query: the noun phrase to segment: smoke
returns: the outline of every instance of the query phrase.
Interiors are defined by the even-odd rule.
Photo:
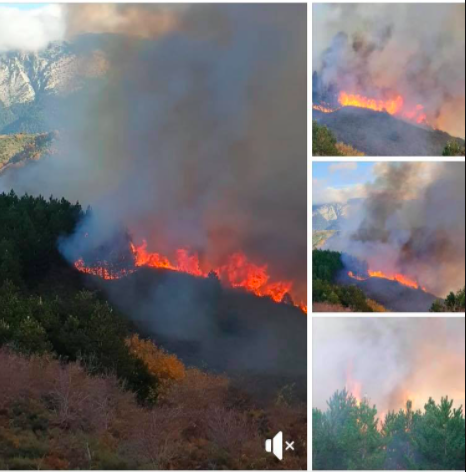
[[[313,393],[314,407],[326,410],[326,401],[338,390],[342,390],[347,385],[360,384],[361,394],[378,407],[378,412],[382,417],[389,411],[405,407],[408,400],[413,400],[415,408],[422,409],[430,397],[438,401],[445,395],[454,400],[456,406],[465,405],[465,319],[329,319],[314,319],[313,340]]]
[[[93,235],[94,246],[109,240],[117,230],[128,228],[136,240],[148,239],[148,249],[170,256],[176,248],[186,247],[198,252],[202,259],[217,267],[232,253],[241,250],[255,263],[268,264],[271,277],[296,281],[295,288],[305,300],[306,277],[306,5],[193,5],[188,7],[76,5],[67,9],[68,32],[74,34],[76,25],[88,17],[94,32],[100,22],[102,31],[125,31],[129,28],[144,32],[143,39],[118,35],[107,37],[108,74],[100,86],[80,95],[80,100],[69,114],[66,132],[62,133],[58,154],[3,178],[3,186],[21,192],[53,194],[92,205],[94,211],[82,229]],[[78,235],[62,247],[71,261],[77,256],[75,248],[84,249]]]
[[[377,99],[384,99],[402,94],[408,108],[413,109],[419,104],[424,106],[429,124],[456,136],[465,137],[465,4],[330,4],[313,6],[313,70],[319,74],[319,80],[323,89],[335,87],[339,89]]]
[[[180,13],[188,7],[181,5],[166,5],[162,4],[156,5],[130,4],[69,4],[62,6],[66,9],[67,29],[67,36],[72,40],[76,35],[88,33],[96,34],[109,33],[153,39],[179,29]]]
[[[0,53],[11,51],[34,52],[47,47],[50,42],[63,40],[65,32],[65,22],[63,16],[63,9],[58,5],[49,5],[32,9],[24,10],[20,9],[16,6],[2,6],[0,3]]]
[[[331,249],[344,252],[368,262],[369,269],[390,274],[400,273],[418,281],[419,284],[437,296],[444,296],[451,291],[457,291],[465,286],[465,163],[380,163],[375,166],[376,178],[374,182],[366,185],[366,198],[363,205],[358,207],[359,215],[345,225],[339,237],[331,239],[328,245]]]

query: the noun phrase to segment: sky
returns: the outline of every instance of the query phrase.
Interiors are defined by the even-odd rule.
[[[331,163],[313,163],[313,198],[314,204],[335,203],[346,203],[349,199],[356,198],[363,198],[365,194],[365,184],[375,181],[376,175],[375,169],[378,163],[335,162]]]
[[[0,53],[12,51],[35,52],[47,47],[51,42],[63,40],[65,35],[65,21],[62,6],[53,4],[32,4],[28,3],[22,4],[0,3]]]
[[[26,11],[35,9],[42,8],[48,5],[49,4],[43,3],[0,3],[0,7],[14,8],[20,10]]]

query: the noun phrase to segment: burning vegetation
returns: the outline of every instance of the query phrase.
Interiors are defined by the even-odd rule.
[[[129,240],[130,257],[126,256],[120,257],[118,263],[99,258],[97,262],[86,264],[83,258],[79,258],[74,264],[75,268],[82,273],[99,277],[105,280],[117,280],[132,274],[139,268],[144,267],[179,272],[202,278],[214,277],[227,287],[244,290],[260,297],[268,297],[278,303],[286,303],[300,308],[303,312],[307,313],[307,306],[304,302],[300,303],[295,303],[292,296],[293,283],[288,281],[272,281],[268,271],[267,265],[257,265],[248,260],[245,254],[238,252],[228,257],[226,263],[217,267],[210,267],[207,263],[201,264],[200,258],[197,253],[192,253],[187,249],[177,249],[173,262],[167,257],[158,253],[148,251],[146,240],[139,246]],[[125,267],[120,266],[122,260],[126,261]]]
[[[394,311],[423,312],[433,309],[436,302],[458,292],[465,286],[465,252],[464,163],[379,163],[372,166],[373,177],[369,182],[358,188],[361,198],[344,202],[345,214],[334,223],[334,231],[321,247],[325,251],[315,251],[314,278],[332,285],[352,285],[363,291],[365,296]],[[318,295],[318,285],[313,295],[323,302],[332,295],[328,288]],[[326,195],[318,195],[321,200]]]
[[[464,374],[465,346],[464,319],[375,319],[321,318],[314,320],[313,335],[314,360],[313,459],[314,469],[322,470],[460,470],[465,466]]]
[[[464,149],[465,109],[465,45],[464,5],[442,4],[435,5],[407,4],[379,5],[355,4],[322,4],[313,6],[313,100],[314,118],[337,134],[337,139],[367,154],[376,155],[431,155],[440,156],[448,144],[454,142]]]

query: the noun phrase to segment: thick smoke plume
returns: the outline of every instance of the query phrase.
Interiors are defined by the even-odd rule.
[[[465,138],[465,4],[330,4],[313,6],[313,68],[320,80],[314,83],[314,92],[335,89],[376,99],[386,100],[396,95],[403,95],[407,108],[412,109],[419,104],[423,105],[428,121],[431,125],[455,136]]]
[[[143,38],[118,34],[105,36],[105,54],[110,67],[103,85],[94,85],[67,116],[67,130],[62,133],[59,154],[3,178],[3,188],[12,187],[19,192],[54,194],[92,205],[93,211],[83,230],[92,235],[92,245],[97,246],[111,239],[116,231],[128,228],[136,241],[146,238],[150,249],[170,256],[177,248],[189,247],[213,265],[220,265],[228,255],[241,250],[254,262],[268,265],[272,277],[295,281],[295,287],[305,300],[306,269],[306,5],[201,5],[165,7],[151,5],[120,7],[91,5],[67,8],[68,34],[72,35],[85,16],[93,32],[124,33],[131,30],[144,32]],[[63,244],[64,253],[72,260],[84,249],[80,234]]]
[[[168,5],[161,4],[155,5],[133,4],[71,4],[62,6],[66,11],[67,27],[67,36],[72,40],[76,35],[85,33],[100,34],[104,33],[119,34],[153,39],[176,30],[179,26],[180,17],[179,12],[184,10],[188,7],[181,5]]]
[[[336,390],[341,390],[347,386],[349,391],[359,390],[362,399],[367,398],[371,404],[375,404],[381,417],[391,410],[397,410],[406,406],[407,400],[412,400],[416,409],[422,409],[430,397],[438,401],[445,395],[454,400],[456,406],[464,405],[465,399],[465,319],[421,319],[315,319],[313,333],[313,363],[314,407],[326,410],[326,402]]]
[[[349,254],[367,262],[371,270],[392,274],[399,273],[412,278],[434,295],[443,296],[452,291],[457,291],[465,286],[465,163],[381,163],[376,166],[377,179],[366,186],[366,198],[338,237],[330,240],[328,247]]]

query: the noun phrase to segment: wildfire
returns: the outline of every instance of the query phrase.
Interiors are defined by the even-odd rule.
[[[357,404],[360,405],[363,399],[362,390],[362,384],[354,379],[353,372],[353,364],[351,361],[348,366],[347,372],[346,387],[346,391],[352,395],[356,400]]]
[[[313,105],[313,109],[314,109],[321,112],[329,114],[330,113],[332,113],[336,111],[336,109],[329,106],[323,105]]]
[[[371,109],[372,110],[381,112],[385,111],[391,115],[396,115],[408,120],[413,121],[419,124],[427,124],[427,117],[424,111],[424,107],[419,104],[412,109],[407,109],[405,105],[405,99],[400,95],[398,95],[392,99],[384,100],[369,98],[358,94],[352,94],[342,91],[339,96],[339,103],[343,106],[348,106]]]
[[[360,281],[365,281],[371,278],[380,278],[388,280],[395,281],[403,285],[414,289],[418,289],[426,291],[425,287],[420,286],[418,282],[404,275],[400,274],[389,275],[384,273],[380,271],[373,271],[369,270],[368,273],[369,277],[363,277],[355,274],[351,271],[347,274],[351,278]]]
[[[117,280],[130,274],[134,272],[134,270],[123,270],[117,271],[110,269],[112,268],[107,267],[105,263],[98,266],[91,267],[86,265],[83,259],[81,258],[74,263],[75,268],[79,271],[88,275],[92,275],[97,276],[106,280]]]
[[[222,283],[233,288],[241,288],[260,297],[269,297],[276,302],[289,302],[300,308],[303,312],[307,313],[307,305],[303,303],[294,304],[289,296],[293,286],[292,282],[286,281],[271,281],[267,265],[257,265],[248,260],[245,254],[238,252],[230,256],[224,265],[217,267],[201,267],[199,255],[186,249],[176,250],[175,257],[172,261],[167,257],[158,253],[148,251],[146,240],[140,246],[130,243],[130,248],[134,258],[134,264],[135,268],[146,267],[163,269],[185,273],[198,277],[208,278],[210,273],[215,273]],[[101,277],[107,280],[117,280],[132,273],[136,270],[112,271],[104,264],[94,267],[86,266],[83,260],[79,259],[75,264],[76,269],[87,274]]]

